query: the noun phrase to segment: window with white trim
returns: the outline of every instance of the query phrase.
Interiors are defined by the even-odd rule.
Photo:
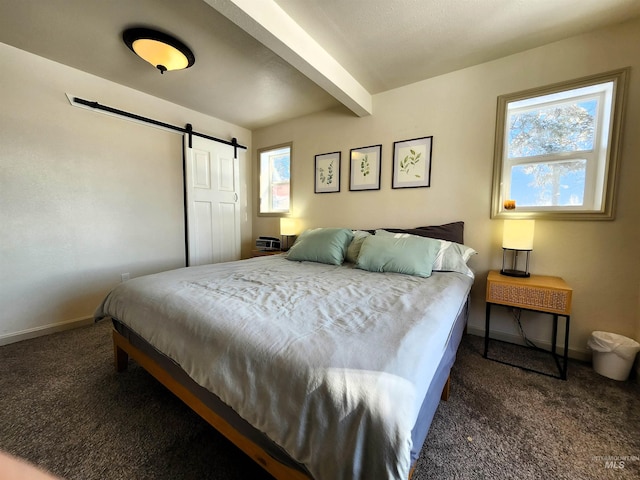
[[[291,210],[291,144],[288,144],[259,150],[258,154],[259,172],[259,215],[276,216],[288,215]]]
[[[593,78],[580,80],[533,91],[499,97],[492,216],[512,215],[541,216],[561,212],[564,218],[583,213],[613,218],[612,208],[616,158],[620,128],[622,105],[622,90],[627,70],[623,70]],[[516,210],[504,206],[515,201]]]

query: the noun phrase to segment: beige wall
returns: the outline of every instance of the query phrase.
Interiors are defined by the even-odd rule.
[[[374,115],[358,119],[341,109],[316,114],[252,132],[255,149],[293,140],[294,155],[293,180],[294,215],[302,219],[304,226],[407,227],[461,220],[466,223],[465,242],[480,253],[470,263],[477,275],[473,294],[471,330],[479,334],[484,331],[484,290],[487,270],[501,267],[501,222],[489,219],[496,103],[499,95],[628,66],[632,67],[628,96],[617,199],[617,219],[612,221],[537,222],[531,269],[533,273],[562,276],[575,289],[570,344],[573,356],[587,357],[586,342],[592,330],[603,330],[633,336],[638,332],[638,287],[640,283],[637,248],[640,243],[640,161],[640,20],[616,27],[577,37],[428,80],[374,96]],[[431,188],[391,190],[392,142],[428,135],[434,135]],[[348,149],[382,143],[382,175],[380,191],[348,192]],[[342,151],[341,193],[313,194],[314,154]],[[525,326],[534,339],[549,340],[547,316],[539,316]],[[255,217],[253,235],[278,233],[277,221]],[[509,338],[517,333],[510,320],[502,314],[494,325],[497,334]]]
[[[0,132],[0,344],[36,335],[89,318],[106,292],[120,281],[120,273],[130,273],[131,277],[184,265],[184,236],[181,135],[164,131],[72,106],[66,98],[67,93],[178,125],[192,123],[195,130],[222,138],[237,137],[240,143],[250,146],[251,133],[247,130],[5,45],[0,43],[0,62],[2,68]],[[250,249],[252,213],[244,196],[243,214],[248,218],[243,224],[244,250]],[[251,178],[245,164],[241,165],[242,185],[246,191]]]

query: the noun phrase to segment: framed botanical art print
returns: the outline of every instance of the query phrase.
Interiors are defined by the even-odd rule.
[[[340,192],[340,187],[341,157],[341,152],[320,154],[315,156],[315,193],[323,193]]]
[[[350,149],[350,185],[349,189],[352,191],[369,190],[380,190],[381,160],[381,156],[382,144],[373,146]]]
[[[405,188],[430,187],[431,160],[433,136],[419,138],[394,142],[393,153],[393,164],[392,189]]]

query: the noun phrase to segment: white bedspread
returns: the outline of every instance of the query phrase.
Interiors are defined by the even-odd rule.
[[[109,294],[95,313],[96,320],[109,315],[118,319],[175,361],[198,383],[215,394],[307,468],[316,480],[338,480],[407,479],[410,467],[411,432],[428,387],[443,352],[454,321],[474,280],[458,273],[435,273],[429,278],[362,271],[346,265],[340,267],[314,263],[288,261],[281,255],[234,262],[181,269],[133,279],[118,286]]]

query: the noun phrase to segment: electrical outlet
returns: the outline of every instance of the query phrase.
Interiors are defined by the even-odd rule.
[[[130,273],[126,272],[128,273],[122,273],[121,276],[121,282],[124,282],[130,279]]]

